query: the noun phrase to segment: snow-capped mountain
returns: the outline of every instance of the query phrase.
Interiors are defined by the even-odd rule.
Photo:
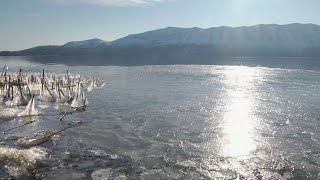
[[[60,46],[40,46],[20,51],[11,52],[7,51],[0,52],[0,56],[29,56],[38,57],[39,62],[57,62],[68,63],[72,62],[77,63],[85,63],[120,65],[135,65],[158,64],[212,64],[215,57],[245,57],[253,56],[266,57],[320,57],[320,26],[312,24],[296,24],[280,25],[270,24],[268,25],[258,25],[247,27],[217,27],[205,29],[197,28],[180,28],[170,27],[127,36],[114,41],[108,42],[98,39],[70,42]],[[53,59],[43,59],[44,56],[56,57]],[[65,57],[70,59],[66,62]]]
[[[180,28],[170,27],[138,34],[134,34],[111,42],[112,46],[143,46],[148,47],[172,45],[212,45],[218,47],[224,47],[259,48],[297,48],[316,47],[320,47],[320,26],[312,24],[296,24],[280,25],[271,24],[267,25],[258,25],[247,27],[237,27],[233,28],[224,26],[205,29],[197,28]]]

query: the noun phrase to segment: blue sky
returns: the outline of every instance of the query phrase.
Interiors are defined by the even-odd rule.
[[[109,41],[117,39],[133,33],[138,33],[170,26],[181,27],[199,27],[204,28],[220,26],[247,26],[259,24],[278,24],[301,23],[309,23],[320,24],[320,0],[1,0],[0,5],[0,51],[5,50],[18,50],[41,45],[60,45],[70,41],[97,38]]]

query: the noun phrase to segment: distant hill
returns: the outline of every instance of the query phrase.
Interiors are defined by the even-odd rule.
[[[109,42],[96,38],[94,39],[87,40],[81,41],[75,41],[69,42],[63,45],[64,47],[79,48],[93,48],[101,46],[105,46],[109,44]]]
[[[182,28],[170,27],[127,36],[111,42],[107,42],[99,39],[69,42],[61,46],[41,46],[20,51],[6,51],[0,52],[0,56],[94,56],[101,60],[101,64],[115,64],[132,65],[137,64],[141,65],[146,64],[210,64],[210,59],[217,56],[291,56],[320,57],[320,26],[312,24],[293,24],[283,25],[268,24],[246,27],[215,27],[206,29],[196,28]]]

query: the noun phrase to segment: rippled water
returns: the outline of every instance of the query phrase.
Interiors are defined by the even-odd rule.
[[[320,85],[320,71],[312,66],[304,66],[299,69],[296,63],[293,68],[285,68],[274,63],[272,67],[247,66],[235,65],[183,65],[161,66],[119,67],[112,66],[96,67],[37,64],[15,58],[7,59],[1,58],[0,67],[7,63],[14,71],[21,67],[33,70],[45,68],[50,71],[79,73],[100,76],[108,82],[103,89],[94,93],[87,93],[89,104],[86,111],[68,116],[60,123],[55,104],[37,104],[45,112],[44,116],[34,117],[37,123],[11,131],[9,135],[26,136],[40,130],[56,131],[75,121],[81,120],[90,122],[76,128],[69,129],[62,133],[60,139],[54,142],[49,142],[28,151],[36,151],[38,156],[47,157],[38,161],[28,171],[30,176],[37,175],[42,178],[56,177],[57,174],[75,178],[102,178],[103,175],[111,178],[148,179],[230,179],[235,178],[292,179],[320,179],[320,105],[319,89]],[[5,169],[12,160],[4,151],[15,147],[14,142],[0,145],[0,161],[5,162],[0,172],[4,177],[15,171]],[[0,122],[0,131],[22,124],[26,119],[17,118]],[[9,134],[2,134],[0,138],[5,138]],[[29,150],[16,148],[19,152]]]

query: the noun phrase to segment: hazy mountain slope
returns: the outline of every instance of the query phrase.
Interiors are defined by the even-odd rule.
[[[312,24],[302,24],[274,25],[270,25],[259,25],[248,27],[218,27],[206,29],[196,28],[176,28],[172,27],[131,35],[111,42],[107,42],[99,39],[94,39],[82,41],[69,42],[61,46],[41,46],[20,51],[10,52],[8,51],[0,52],[0,55],[5,56],[73,56],[77,58],[68,58],[75,62],[83,58],[78,57],[82,56],[89,61],[88,57],[93,56],[96,64],[136,65],[153,64],[210,64],[212,59],[216,57],[227,56],[263,56],[268,57],[272,56],[283,57],[292,57],[296,56],[303,57],[320,57],[320,26]],[[60,61],[59,58],[54,58],[49,61]]]
[[[70,47],[77,48],[75,47],[86,48],[91,48],[100,46],[104,46],[109,44],[109,42],[96,38],[95,39],[91,39],[82,41],[75,41],[69,42],[63,45],[65,47]]]
[[[320,26],[312,24],[290,24],[288,25],[259,25],[248,27],[238,27],[234,28],[228,27],[216,27],[207,29],[195,28],[178,28],[170,27],[138,34],[130,35],[112,42],[112,46],[144,46],[148,47],[153,46],[178,45],[192,44],[199,45],[211,45],[217,47],[224,47],[228,48],[232,47],[261,48],[283,48],[290,49],[297,48],[320,47]]]

